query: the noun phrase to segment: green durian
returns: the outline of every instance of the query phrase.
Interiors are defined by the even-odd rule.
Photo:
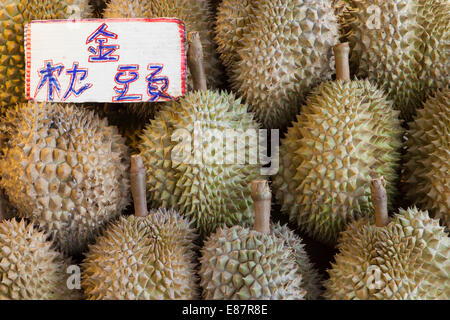
[[[232,42],[228,46],[232,47],[237,44],[234,56],[238,56],[238,62],[234,64],[231,79],[232,87],[238,95],[243,97],[244,101],[249,104],[251,111],[256,113],[257,118],[266,128],[282,128],[288,125],[293,120],[305,98],[312,88],[325,80],[331,79],[332,73],[332,48],[338,41],[339,35],[337,21],[330,1],[326,0],[311,1],[307,0],[263,0],[252,3],[248,11],[248,16],[243,21],[248,21],[248,25],[240,35],[219,39],[219,43],[231,38]],[[238,12],[246,13],[246,9]],[[242,23],[236,22],[229,25]]]
[[[29,218],[36,222],[53,238],[60,249],[67,254],[79,254],[95,236],[98,230],[106,223],[119,215],[129,202],[128,168],[129,164],[128,150],[116,127],[109,126],[106,120],[98,117],[91,111],[85,110],[72,105],[65,105],[42,103],[28,103],[9,108],[0,123],[0,134],[2,141],[0,159],[0,186],[18,211],[18,216]]]
[[[390,300],[405,299],[409,300],[450,299],[450,239],[443,227],[439,226],[439,221],[430,218],[427,211],[421,211],[416,208],[402,209],[390,220],[386,221],[388,208],[384,208],[386,216],[380,224],[378,213],[376,224],[366,217],[351,223],[341,235],[338,246],[339,250],[331,269],[327,271],[331,277],[324,284],[326,288],[325,299],[369,299]]]
[[[255,206],[255,231],[241,226],[227,227],[221,227],[206,240],[201,251],[200,284],[203,289],[203,297],[207,299],[222,300],[256,300],[270,299],[303,300],[307,292],[302,288],[302,274],[299,269],[294,251],[287,242],[282,229],[276,226],[277,232],[270,233],[268,222],[270,218],[270,192],[267,181],[257,181],[252,184],[252,189],[258,190],[252,194]],[[268,199],[269,203],[261,211],[261,203]]]
[[[393,110],[392,103],[383,92],[367,80],[348,81],[338,80],[334,82],[325,82],[312,92],[302,110],[282,141],[279,152],[280,162],[279,171],[274,180],[275,197],[282,206],[282,212],[288,214],[291,221],[295,221],[302,230],[312,237],[324,243],[333,244],[337,239],[339,232],[343,231],[347,222],[369,213],[372,206],[370,199],[370,173],[384,175],[390,186],[388,192],[391,197],[397,192],[394,184],[397,179],[401,130],[397,111]]]
[[[98,238],[96,244],[90,245],[82,265],[82,279],[81,284],[87,299],[116,300],[131,300],[194,299],[198,298],[198,290],[196,286],[193,260],[195,233],[188,221],[173,210],[158,209],[150,212],[148,216],[143,218],[134,216],[122,217],[107,228],[103,235]]]
[[[267,235],[239,226],[232,227],[221,227],[207,239],[201,252],[201,262],[200,275],[204,299],[223,300],[238,299],[243,300],[264,299],[303,300],[307,292],[301,288],[302,277],[298,274],[296,262],[292,249],[287,246],[285,242],[274,235]]]
[[[253,222],[253,216],[251,210],[252,200],[247,186],[251,181],[259,176],[261,165],[249,163],[245,160],[257,157],[253,148],[246,148],[245,153],[249,158],[239,159],[229,164],[223,161],[218,164],[218,157],[228,155],[229,150],[224,146],[223,139],[208,134],[212,129],[224,135],[227,129],[245,135],[245,130],[252,130],[249,134],[250,141],[258,141],[258,125],[251,114],[247,112],[247,106],[232,94],[214,91],[190,92],[179,101],[164,106],[144,129],[139,147],[147,172],[147,193],[151,208],[165,207],[174,208],[189,219],[200,232],[208,234],[223,224],[230,226],[237,224],[246,225]],[[187,152],[187,157],[173,162],[173,157]],[[190,139],[185,143],[179,140],[181,135]]]
[[[68,277],[67,270],[70,264],[69,260],[64,258],[61,254],[54,249],[52,242],[47,241],[47,235],[37,229],[31,224],[27,223],[23,220],[18,221],[14,220],[4,220],[0,222],[0,246],[1,250],[0,255],[0,300],[58,300],[79,299],[80,295],[78,290],[68,288],[67,281]]]
[[[409,129],[407,139],[407,149],[405,169],[404,173],[405,187],[407,198],[423,210],[428,210],[433,217],[438,218],[450,228],[450,89],[446,88],[435,92],[435,95],[429,98],[421,109],[417,110],[417,115],[414,121],[409,123]]]
[[[90,17],[91,9],[87,0],[3,0],[0,4],[0,106],[4,107],[27,101],[25,100],[25,69],[24,46],[24,25],[28,23],[32,20],[57,19],[68,19],[85,18]]]
[[[217,9],[217,14],[215,28],[215,39],[217,43],[217,51],[219,54],[222,62],[227,69],[228,75],[232,77],[234,69],[240,60],[237,51],[241,48],[244,35],[248,26],[251,22],[251,9],[254,2],[251,0],[222,0]]]
[[[272,225],[271,230],[274,235],[284,241],[287,246],[292,249],[297,265],[297,272],[302,278],[301,286],[306,292],[305,298],[309,300],[317,300],[321,294],[321,285],[320,283],[321,279],[317,271],[311,262],[301,238],[297,235],[286,225],[282,225],[277,223]]]
[[[147,205],[145,197],[145,170],[140,156],[132,156],[131,172],[133,197],[135,204],[135,215],[120,218],[117,222],[112,223],[94,245],[90,245],[89,250],[82,264],[82,287],[88,299],[127,300],[185,299],[196,299],[198,295],[195,272],[194,253],[197,235],[186,218],[181,217],[176,211],[163,209],[153,210],[147,216]]]
[[[401,118],[410,121],[429,93],[436,89],[448,86],[450,29],[450,2],[446,0],[352,0],[350,12],[345,24],[349,31],[348,38],[353,49],[351,60],[357,71],[357,76],[366,77],[377,84],[388,93],[389,97],[394,100],[395,109],[401,110]]]

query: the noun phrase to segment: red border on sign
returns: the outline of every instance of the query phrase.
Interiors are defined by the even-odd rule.
[[[34,20],[25,25],[25,43],[26,65],[26,97],[28,100],[32,100],[30,96],[31,62],[31,28],[28,26],[33,23],[47,23],[88,22],[101,22],[99,21],[108,22],[139,21],[148,22],[165,22],[178,24],[181,42],[181,95],[186,95],[186,70],[187,66],[186,55],[186,32],[184,22],[177,18],[110,18],[108,19],[69,19],[63,20],[59,19],[53,20]]]

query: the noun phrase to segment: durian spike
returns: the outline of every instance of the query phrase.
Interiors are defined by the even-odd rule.
[[[131,190],[134,203],[135,211],[135,215],[139,217],[144,217],[148,214],[147,210],[146,191],[145,171],[142,158],[140,155],[131,155],[131,165],[130,174]]]
[[[251,196],[253,200],[254,204],[255,216],[255,221],[254,230],[255,230],[261,233],[270,234],[270,221],[271,199],[272,194],[270,190],[269,185],[267,180],[254,180],[251,184]]]
[[[349,60],[350,48],[348,42],[344,42],[334,46],[334,50],[336,69],[336,79],[339,80],[350,81],[350,73]]]
[[[199,33],[197,32],[190,33],[188,56],[188,62],[193,82],[193,90],[206,91],[207,89],[206,75],[205,73],[203,59],[203,51]]]
[[[371,197],[375,212],[376,224],[377,227],[385,227],[389,222],[388,212],[387,205],[387,195],[385,187],[386,183],[385,179],[382,177],[380,178],[374,178],[371,182]]]

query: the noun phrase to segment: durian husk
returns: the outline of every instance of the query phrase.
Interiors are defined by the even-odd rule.
[[[347,36],[352,48],[352,65],[358,77],[366,77],[377,84],[388,93],[389,97],[393,100],[395,108],[401,111],[401,116],[403,120],[411,121],[416,111],[426,99],[427,95],[438,88],[443,88],[448,85],[449,64],[448,57],[450,38],[450,2],[446,0],[393,0],[389,1],[381,0],[368,1],[364,0],[351,0],[352,7],[346,20],[344,28],[348,30]],[[381,24],[373,26],[374,18],[379,15]]]
[[[328,244],[334,244],[340,232],[344,230],[347,223],[358,217],[371,213],[372,204],[370,200],[370,174],[383,175],[388,183],[388,194],[391,200],[396,193],[395,183],[398,178],[397,172],[402,131],[398,118],[398,111],[393,110],[392,103],[381,90],[366,80],[352,81],[340,81],[322,83],[310,96],[306,104],[281,143],[280,152],[280,169],[273,183],[276,199],[282,206],[281,211],[289,215],[291,221],[295,221],[302,230],[315,239]]]
[[[392,300],[403,299],[412,300],[450,299],[450,239],[448,235],[435,219],[431,219],[426,211],[419,211],[416,207],[405,210],[401,209],[386,227],[376,227],[373,222],[366,218],[361,219],[349,225],[347,230],[342,233],[338,244],[339,252],[329,272],[330,278],[324,284],[327,290],[324,296],[328,299],[363,299]]]
[[[278,1],[262,0],[254,3],[249,11],[250,17],[246,21],[250,22],[240,40],[233,43],[238,43],[239,47],[236,52],[239,60],[235,65],[231,79],[232,88],[237,92],[250,107],[250,111],[255,112],[257,118],[265,128],[284,128],[294,119],[307,95],[313,88],[322,82],[331,79],[334,69],[333,46],[338,43],[339,35],[337,21],[330,1],[282,0]]]
[[[33,225],[28,223],[23,220],[18,221],[14,220],[5,220],[0,223],[0,245],[1,251],[0,276],[2,280],[0,283],[0,300],[62,300],[79,299],[81,296],[79,290],[75,289],[69,289],[67,283],[68,278],[67,269],[71,262],[54,249],[52,242],[47,241],[47,235],[36,229]]]
[[[428,210],[433,217],[440,219],[448,227],[450,227],[450,131],[450,89],[437,90],[434,95],[427,100],[422,109],[417,110],[417,115],[414,121],[409,123],[409,128],[406,145],[407,143],[406,163],[404,169],[405,191],[407,198],[423,210]]]
[[[248,27],[252,20],[251,8],[254,3],[250,0],[222,0],[217,9],[217,14],[215,26],[215,40],[217,44],[217,51],[219,54],[222,62],[226,68],[229,77],[233,76],[233,71],[236,67],[240,59],[237,51],[241,48],[243,37]]]
[[[78,254],[86,248],[88,242],[92,241],[100,229],[110,220],[116,218],[129,202],[129,176],[128,172],[129,162],[128,150],[116,127],[109,126],[106,119],[101,119],[92,112],[75,106],[43,103],[28,103],[9,108],[1,120],[0,133],[2,140],[0,163],[0,171],[1,175],[0,186],[18,211],[18,216],[32,219],[54,239],[60,250],[69,255]]]
[[[293,250],[288,246],[284,240],[274,235],[265,234],[239,226],[220,228],[206,240],[201,252],[201,266],[199,273],[201,279],[200,284],[203,289],[203,298],[217,300],[238,300],[303,300],[307,292],[301,288],[302,275],[298,273],[297,264]]]
[[[305,249],[305,246],[302,239],[297,235],[286,225],[282,225],[280,223],[272,224],[271,228],[272,234],[284,241],[288,247],[292,248],[298,269],[297,273],[302,277],[301,287],[306,291],[305,299],[310,300],[315,300],[319,298],[322,292],[321,287],[321,278],[311,261]]]
[[[258,156],[252,148],[244,148],[245,159],[238,158],[233,164],[218,164],[215,160],[214,154],[224,154],[231,151],[226,149],[221,138],[203,134],[205,140],[204,149],[192,147],[195,142],[195,126],[202,130],[216,129],[223,135],[227,130],[242,131],[259,128],[252,115],[247,112],[247,105],[243,104],[231,94],[223,92],[202,91],[190,93],[177,102],[164,106],[144,129],[139,146],[146,170],[147,188],[147,200],[152,208],[166,207],[174,208],[189,219],[201,234],[207,235],[221,225],[246,225],[253,224],[252,201],[248,185],[260,176],[260,165],[251,163],[247,160]],[[258,141],[257,130],[249,133],[250,141]],[[173,156],[182,155],[184,151],[188,156],[173,162]],[[200,150],[200,157],[197,164],[196,150]],[[192,141],[178,140],[191,137]]]
[[[126,300],[145,300],[178,299],[189,300],[198,298],[199,294],[196,282],[194,255],[196,234],[187,220],[172,210],[159,209],[144,217],[129,216],[121,218],[110,226],[94,245],[91,245],[82,264],[82,287],[87,299]]]
[[[24,34],[24,25],[33,20],[58,19],[65,19],[88,18],[91,14],[91,9],[87,0],[3,0],[0,4],[0,107],[12,106],[26,101],[25,94],[25,81]]]

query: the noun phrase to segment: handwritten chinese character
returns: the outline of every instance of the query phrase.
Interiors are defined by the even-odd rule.
[[[58,97],[61,87],[57,77],[59,77],[64,67],[62,64],[53,65],[52,60],[45,60],[44,63],[45,66],[41,69],[39,71],[40,76],[40,80],[37,88],[35,94],[35,98],[40,90],[48,83],[47,94],[47,100],[53,102],[55,90]],[[56,71],[56,77],[54,74]]]
[[[97,45],[97,49],[91,46],[87,50],[94,55],[90,55],[88,61],[91,62],[110,62],[119,60],[119,55],[113,55],[113,53],[121,47],[118,45],[105,45],[108,43],[108,39],[117,39],[118,35],[112,32],[107,30],[108,27],[106,23],[104,23],[99,27],[86,39],[86,45],[94,41]]]
[[[67,70],[66,73],[67,74],[71,76],[69,84],[69,87],[63,97],[64,101],[65,100],[73,93],[75,96],[79,96],[93,85],[89,83],[84,85],[79,89],[77,90],[75,87],[76,82],[77,84],[78,79],[77,79],[80,74],[79,82],[80,81],[84,81],[87,76],[88,73],[87,68],[78,68],[78,62],[74,62],[72,68]]]
[[[138,71],[140,67],[137,65],[122,65],[118,67],[117,72],[114,79],[116,83],[123,87],[114,86],[114,90],[118,96],[113,97],[113,101],[142,101],[142,94],[128,94],[129,87],[132,82],[136,81],[139,77]]]
[[[146,81],[148,82],[147,87],[147,92],[150,97],[149,101],[154,102],[162,99],[166,101],[168,100],[172,100],[172,97],[167,93],[169,82],[168,77],[164,76],[158,76],[162,70],[164,66],[157,64],[148,64],[148,70],[152,71],[149,76],[146,77]]]

